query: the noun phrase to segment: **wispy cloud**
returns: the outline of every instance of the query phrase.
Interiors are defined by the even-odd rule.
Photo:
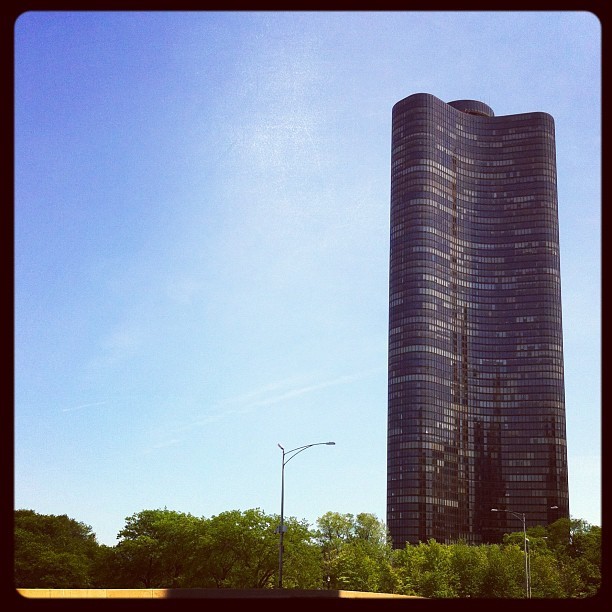
[[[173,438],[168,440],[158,443],[143,451],[141,454],[145,455],[164,448],[178,444],[180,440],[176,438]]]
[[[256,389],[240,395],[228,398],[222,401],[219,405],[226,405],[245,404],[258,397],[287,387],[296,385],[303,381],[305,377],[299,377],[295,376],[293,377],[270,383]]]
[[[286,401],[290,399],[326,388],[344,384],[348,384],[364,378],[385,368],[378,367],[373,369],[342,376],[316,383],[305,384],[304,377],[295,377],[267,384],[257,389],[235,397],[229,398],[215,406],[215,411],[211,411],[182,429],[188,429],[194,426],[200,426],[223,419],[235,414],[243,414],[258,409]]]
[[[84,404],[72,407],[62,409],[62,412],[69,412],[102,405],[107,404],[107,401],[100,401],[102,402],[97,402]]]
[[[362,373],[343,376],[316,384],[309,385],[288,390],[278,395],[264,398],[250,403],[244,407],[243,411],[262,406],[272,405],[292,398],[325,388],[348,383],[353,382],[362,378],[372,372]]]
[[[320,382],[307,383],[305,376],[297,376],[269,383],[240,395],[230,397],[215,404],[198,418],[177,425],[171,429],[173,435],[179,435],[186,432],[190,432],[195,427],[200,427],[226,419],[235,415],[247,413],[289,400],[296,397],[334,386],[351,383],[369,376],[386,368],[383,366],[338,377]],[[176,443],[180,440],[171,440],[173,441],[153,447],[154,449]],[[170,434],[169,428],[166,433]]]

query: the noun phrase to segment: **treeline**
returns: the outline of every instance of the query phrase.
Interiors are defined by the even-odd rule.
[[[278,585],[279,515],[267,515],[258,509],[226,511],[209,519],[167,509],[145,510],[128,517],[115,546],[99,545],[90,527],[66,516],[46,515],[23,509],[15,511],[15,587],[33,588],[274,588]],[[520,598],[525,596],[525,562],[522,532],[506,534],[502,544],[470,545],[464,543],[440,544],[434,540],[393,550],[385,526],[375,515],[327,513],[318,519],[313,529],[305,520],[285,519],[282,587],[300,589],[328,589],[394,593],[435,598]],[[576,519],[560,519],[549,526],[528,528],[531,596],[535,598],[581,598],[596,595],[601,583],[601,528]]]

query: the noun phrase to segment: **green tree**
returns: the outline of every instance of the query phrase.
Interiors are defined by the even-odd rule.
[[[116,546],[109,546],[101,544],[92,566],[92,588],[126,588],[133,585],[128,585],[124,576],[125,572],[121,565],[119,554]]]
[[[89,526],[63,515],[41,515],[32,510],[21,509],[14,512],[14,538],[15,550],[14,567],[16,587],[33,588],[88,588],[92,585],[91,571],[99,546]]]
[[[355,539],[372,544],[380,548],[381,550],[390,544],[390,537],[386,525],[373,514],[367,513],[360,513],[356,515],[353,531]]]
[[[518,598],[525,597],[525,563],[524,552],[522,548],[514,544],[499,546],[501,545],[494,544],[485,546],[487,561],[487,569],[483,579],[480,597],[492,598]]]
[[[564,597],[564,590],[558,564],[553,552],[547,549],[546,545],[540,546],[534,546],[533,538],[531,539],[530,558],[531,594],[532,598],[559,598]]]
[[[393,551],[392,560],[392,564],[396,580],[396,592],[400,594],[413,596],[419,594],[416,589],[419,571],[419,561],[420,551],[417,551],[417,546],[407,543],[403,549],[397,549]]]
[[[456,577],[455,590],[457,597],[478,597],[482,592],[484,579],[487,572],[488,564],[486,553],[486,548],[483,546],[468,545],[464,540],[450,546],[450,572]]]
[[[284,518],[284,523],[287,528],[283,540],[284,544],[283,563],[283,588],[310,589],[321,588],[323,572],[321,550],[315,539],[315,534],[307,522],[303,520],[299,521],[294,517]],[[278,515],[273,518],[276,525],[280,524],[280,518]],[[276,540],[276,556],[278,562],[278,534]],[[279,577],[275,573],[275,585]]]
[[[415,568],[416,574],[414,578],[416,590],[419,595],[431,598],[442,598],[455,597],[457,593],[458,582],[452,571],[451,549],[449,545],[441,544],[432,539],[427,544],[421,543],[416,547],[417,551]]]
[[[185,576],[193,560],[195,546],[201,527],[201,520],[189,514],[165,509],[144,510],[126,518],[126,525],[118,534],[120,540],[116,547],[116,556],[115,560],[124,588],[175,588],[184,586]]]
[[[397,580],[391,564],[392,551],[386,526],[374,514],[362,513],[357,515],[328,512],[317,520],[316,540],[321,550],[324,583],[328,588],[349,590],[379,592],[386,590],[394,592]]]
[[[343,588],[344,580],[341,580],[341,553],[343,546],[353,538],[354,516],[350,514],[343,514],[335,512],[327,512],[316,521],[316,542],[320,546],[322,557],[323,575],[326,586],[330,589],[338,590]]]
[[[561,583],[566,597],[591,597],[597,594],[601,585],[601,527],[591,525],[586,521],[578,519],[561,518],[548,526],[548,545],[554,552],[558,563]]]
[[[15,581],[17,587],[62,588],[191,588],[195,587],[274,588],[278,581],[279,515],[266,515],[259,509],[227,511],[208,519],[165,509],[144,510],[127,518],[115,547],[98,545],[90,527],[65,516],[40,515],[31,510],[15,510]],[[492,598],[525,598],[524,532],[507,533],[501,545],[440,544],[433,540],[393,551],[385,524],[370,513],[348,514],[328,512],[318,519],[316,530],[293,517],[285,520],[283,567],[283,586],[288,589],[312,589],[323,588],[408,594],[434,598],[469,597]],[[560,519],[547,527],[537,526],[527,529],[532,598],[583,598],[597,595],[601,582],[601,528],[576,519]]]
[[[278,581],[279,543],[277,528],[281,520],[275,515],[267,515],[259,509],[251,509],[243,512],[237,510],[224,512],[208,520],[202,536],[198,541],[196,554],[197,560],[190,582],[192,586],[211,586],[217,588],[273,588]],[[309,588],[318,577],[317,555],[313,552],[310,540],[312,535],[306,523],[290,517],[284,520],[287,530],[284,537],[283,584],[286,588]]]
[[[355,517],[351,536],[343,549],[343,568],[342,573],[345,577],[345,589],[350,590],[378,592],[395,592],[396,586],[396,579],[392,570],[391,561],[392,556],[391,541],[385,524],[374,515],[369,513],[360,513]]]
[[[316,521],[317,529],[316,536],[319,542],[323,545],[332,545],[336,548],[342,544],[349,541],[354,537],[355,521],[354,516],[348,513],[344,514],[333,512],[327,512]]]
[[[574,559],[574,566],[581,580],[581,589],[577,596],[584,597],[591,597],[597,594],[601,585],[601,527],[592,526],[583,521],[579,528],[571,533],[571,540],[572,556]]]

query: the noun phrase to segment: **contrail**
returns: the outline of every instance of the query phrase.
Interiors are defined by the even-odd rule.
[[[108,403],[106,401],[102,401],[100,402],[99,402],[84,404],[75,407],[69,408],[63,408],[62,411],[64,412],[73,411],[89,407],[101,405]]]

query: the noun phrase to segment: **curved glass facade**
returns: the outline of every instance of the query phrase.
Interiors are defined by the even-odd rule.
[[[388,463],[387,522],[395,548],[432,538],[447,543],[461,539],[474,544],[500,541],[505,532],[522,530],[522,523],[512,513],[525,514],[527,526],[547,523],[569,516],[554,121],[549,114],[538,112],[496,117],[490,107],[480,101],[462,100],[447,103],[429,94],[414,94],[395,104],[392,116],[390,281],[388,381]],[[492,507],[509,512],[491,512]]]

